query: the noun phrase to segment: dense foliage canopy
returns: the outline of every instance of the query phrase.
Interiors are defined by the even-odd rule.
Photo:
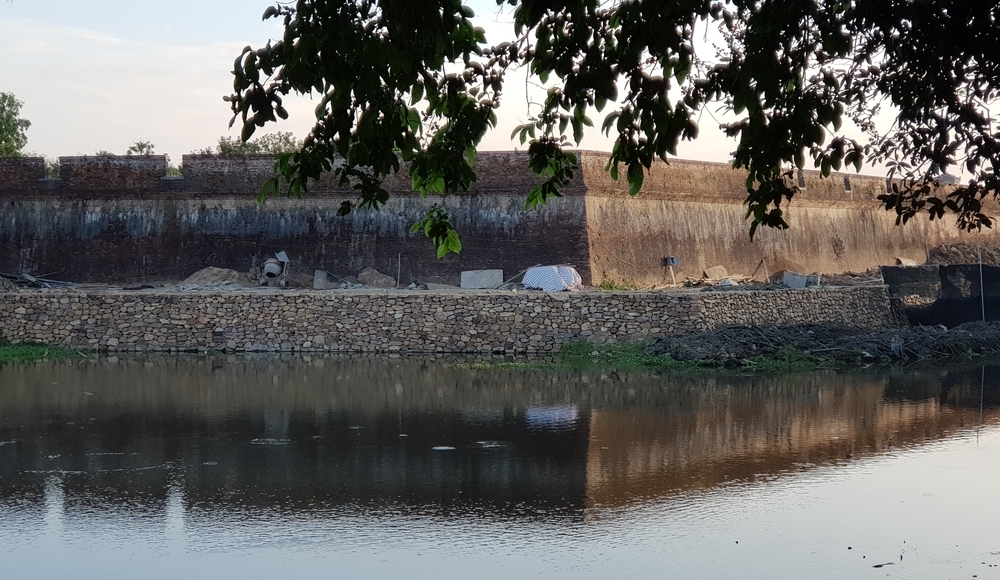
[[[0,157],[18,157],[27,143],[26,131],[32,124],[26,119],[20,118],[20,110],[23,104],[12,93],[0,92]]]
[[[381,181],[407,161],[414,189],[424,194],[463,192],[476,180],[473,168],[476,146],[494,125],[506,78],[514,67],[524,67],[548,91],[536,116],[514,134],[529,145],[529,166],[546,179],[528,195],[527,207],[538,207],[569,181],[577,159],[566,148],[580,142],[595,110],[608,112],[601,129],[616,139],[607,166],[615,180],[623,175],[634,195],[653,161],[674,155],[680,140],[697,138],[699,114],[708,106],[728,108],[739,119],[722,127],[736,142],[732,165],[748,170],[747,202],[751,236],[759,225],[787,228],[781,206],[797,192],[789,171],[811,165],[827,174],[846,165],[859,170],[864,163],[885,163],[898,182],[881,201],[903,221],[924,210],[938,218],[948,210],[958,214],[960,227],[975,228],[992,223],[982,211],[983,199],[996,195],[1000,134],[993,132],[989,108],[997,97],[1000,51],[997,35],[1000,0],[505,0],[498,0],[515,21],[508,37],[489,43],[462,0],[303,0],[269,7],[263,17],[283,19],[284,37],[257,50],[247,47],[234,64],[234,93],[228,98],[246,141],[258,127],[287,116],[281,97],[293,92],[317,96],[316,124],[298,151],[278,157],[278,174],[263,191],[301,193],[326,170],[358,188],[359,200],[341,207],[344,214],[356,207],[377,208],[389,198]],[[437,207],[419,225],[438,245],[440,255],[461,248],[445,212]],[[927,184],[955,165],[965,172],[969,182],[942,199]],[[718,27],[724,40],[714,55],[696,53],[696,29]],[[866,135],[859,141],[842,135],[844,119],[851,119]],[[884,107],[896,117],[887,131],[874,119]]]

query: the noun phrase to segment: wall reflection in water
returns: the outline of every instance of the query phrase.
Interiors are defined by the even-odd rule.
[[[770,478],[947,437],[980,423],[981,367],[861,373],[819,373],[784,376],[672,375],[609,371],[471,370],[431,359],[210,357],[206,358],[142,358],[0,366],[0,502],[57,526],[62,513],[89,513],[91,526],[115,520],[117,533],[128,534],[121,518],[159,518],[167,531],[183,529],[183,517],[242,517],[274,510],[290,513],[447,515],[461,513],[497,518],[581,519],[589,508],[621,506],[695,489]],[[983,422],[1000,423],[998,367],[986,367]]]

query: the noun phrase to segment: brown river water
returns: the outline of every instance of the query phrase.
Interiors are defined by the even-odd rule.
[[[659,374],[603,368],[572,370],[470,368],[445,358],[163,356],[0,365],[0,579],[428,578],[595,578],[1000,578],[1000,362],[915,369],[773,375],[700,372]]]

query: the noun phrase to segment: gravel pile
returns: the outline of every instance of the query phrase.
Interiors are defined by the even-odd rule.
[[[992,246],[982,246],[978,248],[973,244],[956,244],[954,245],[940,246],[929,250],[927,264],[943,264],[948,265],[971,264],[977,264],[979,259],[979,251],[981,248],[983,265],[1000,266],[1000,247]]]

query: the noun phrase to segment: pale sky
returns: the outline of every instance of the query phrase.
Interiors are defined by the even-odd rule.
[[[162,0],[17,0],[0,3],[0,54],[4,54],[0,91],[13,92],[24,104],[21,116],[32,121],[26,150],[49,156],[91,154],[102,149],[121,154],[138,139],[153,141],[157,153],[167,153],[175,163],[192,150],[213,146],[221,135],[239,136],[239,124],[230,132],[227,126],[231,115],[222,97],[232,92],[231,64],[244,46],[260,47],[281,34],[280,20],[261,21],[261,14],[271,4],[263,0]],[[509,139],[512,129],[528,118],[523,76],[509,76],[498,126],[482,143],[483,150],[510,150],[521,145]],[[700,138],[692,143],[682,143],[680,158],[727,162],[736,144],[717,129],[718,124],[707,111],[702,117]],[[265,132],[290,131],[303,138],[313,123],[313,105],[306,96],[285,101],[291,118],[265,127]],[[486,28],[489,42],[501,42],[511,29],[509,14],[498,14],[495,0],[471,0],[480,25]],[[609,151],[613,141],[599,133],[601,117],[593,112],[594,127],[589,130],[581,148]]]

